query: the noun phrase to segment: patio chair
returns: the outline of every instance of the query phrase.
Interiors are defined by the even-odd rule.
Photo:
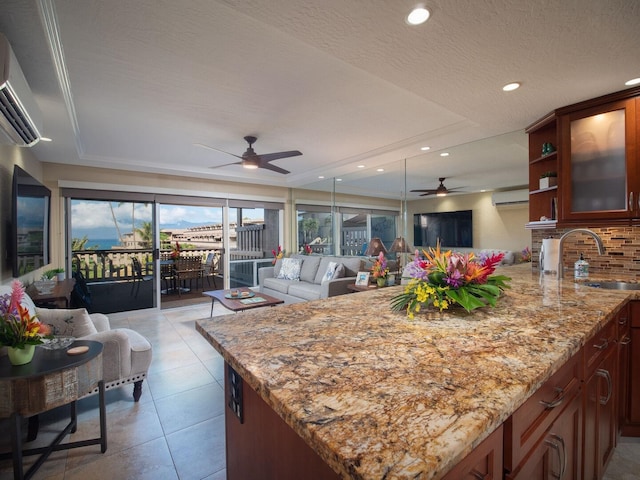
[[[192,289],[192,281],[196,279],[196,289],[198,285],[198,280],[202,278],[203,270],[202,262],[200,258],[181,258],[176,261],[175,272],[179,297],[182,290],[182,285],[184,284],[186,289],[186,280],[189,280],[189,288]]]
[[[203,266],[203,277],[206,277],[209,286],[210,284],[210,279],[213,279],[213,285],[217,290],[216,277],[218,272],[219,260],[219,255],[211,251],[207,256],[206,260]]]
[[[144,282],[153,280],[153,275],[143,275],[142,267],[140,262],[137,257],[131,257],[133,274],[133,281],[131,293],[129,293],[133,295],[135,290],[135,297],[137,297],[140,288],[140,284]]]

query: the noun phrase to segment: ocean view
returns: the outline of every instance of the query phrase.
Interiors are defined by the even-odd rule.
[[[116,239],[99,239],[89,238],[87,243],[87,247],[92,248],[92,249],[97,247],[98,250],[107,250],[111,249],[115,246],[119,245],[119,241]]]

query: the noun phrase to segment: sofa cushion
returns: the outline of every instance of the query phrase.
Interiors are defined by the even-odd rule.
[[[265,278],[263,284],[263,288],[267,288],[281,293],[288,293],[289,287],[293,284],[297,284],[301,282],[297,281],[273,278]]]
[[[315,284],[321,284],[325,273],[330,263],[336,261],[334,257],[325,256],[321,258],[315,278],[313,282]]]
[[[286,258],[283,259],[279,274],[277,276],[278,279],[293,280],[300,280],[300,275],[302,260],[295,258]]]
[[[300,282],[289,286],[288,294],[293,296],[307,300],[315,300],[321,298],[322,291],[322,287],[321,285],[304,282]]]
[[[47,309],[36,307],[36,313],[42,322],[52,326],[54,335],[69,336],[81,338],[98,332],[85,308],[73,309]]]
[[[302,260],[302,264],[300,272],[300,281],[306,282],[313,283],[319,267],[321,257],[317,256],[305,256]]]
[[[355,277],[360,270],[361,272],[362,266],[362,257],[337,257],[337,261],[344,265],[345,269],[344,277]]]
[[[325,272],[322,278],[321,283],[323,283],[331,280],[334,278],[336,270],[338,266],[338,262],[329,262],[329,263]]]

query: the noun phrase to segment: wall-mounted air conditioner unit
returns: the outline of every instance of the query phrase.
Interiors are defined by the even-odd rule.
[[[497,207],[516,206],[520,205],[527,204],[529,200],[529,194],[528,190],[524,189],[518,189],[520,190],[515,190],[495,192],[492,195],[492,204]]]
[[[42,128],[42,116],[27,82],[8,41],[4,35],[0,32],[0,142],[21,146],[33,146],[40,140]]]

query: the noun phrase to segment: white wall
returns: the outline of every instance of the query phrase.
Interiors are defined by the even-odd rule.
[[[413,215],[419,213],[443,212],[465,210],[472,210],[473,222],[473,249],[499,249],[520,251],[527,246],[531,247],[531,236],[530,231],[525,229],[525,225],[528,221],[528,203],[516,206],[502,207],[496,207],[492,205],[491,192],[486,193],[459,195],[449,195],[445,197],[433,197],[408,202],[407,209],[407,229],[409,243],[413,244]]]

